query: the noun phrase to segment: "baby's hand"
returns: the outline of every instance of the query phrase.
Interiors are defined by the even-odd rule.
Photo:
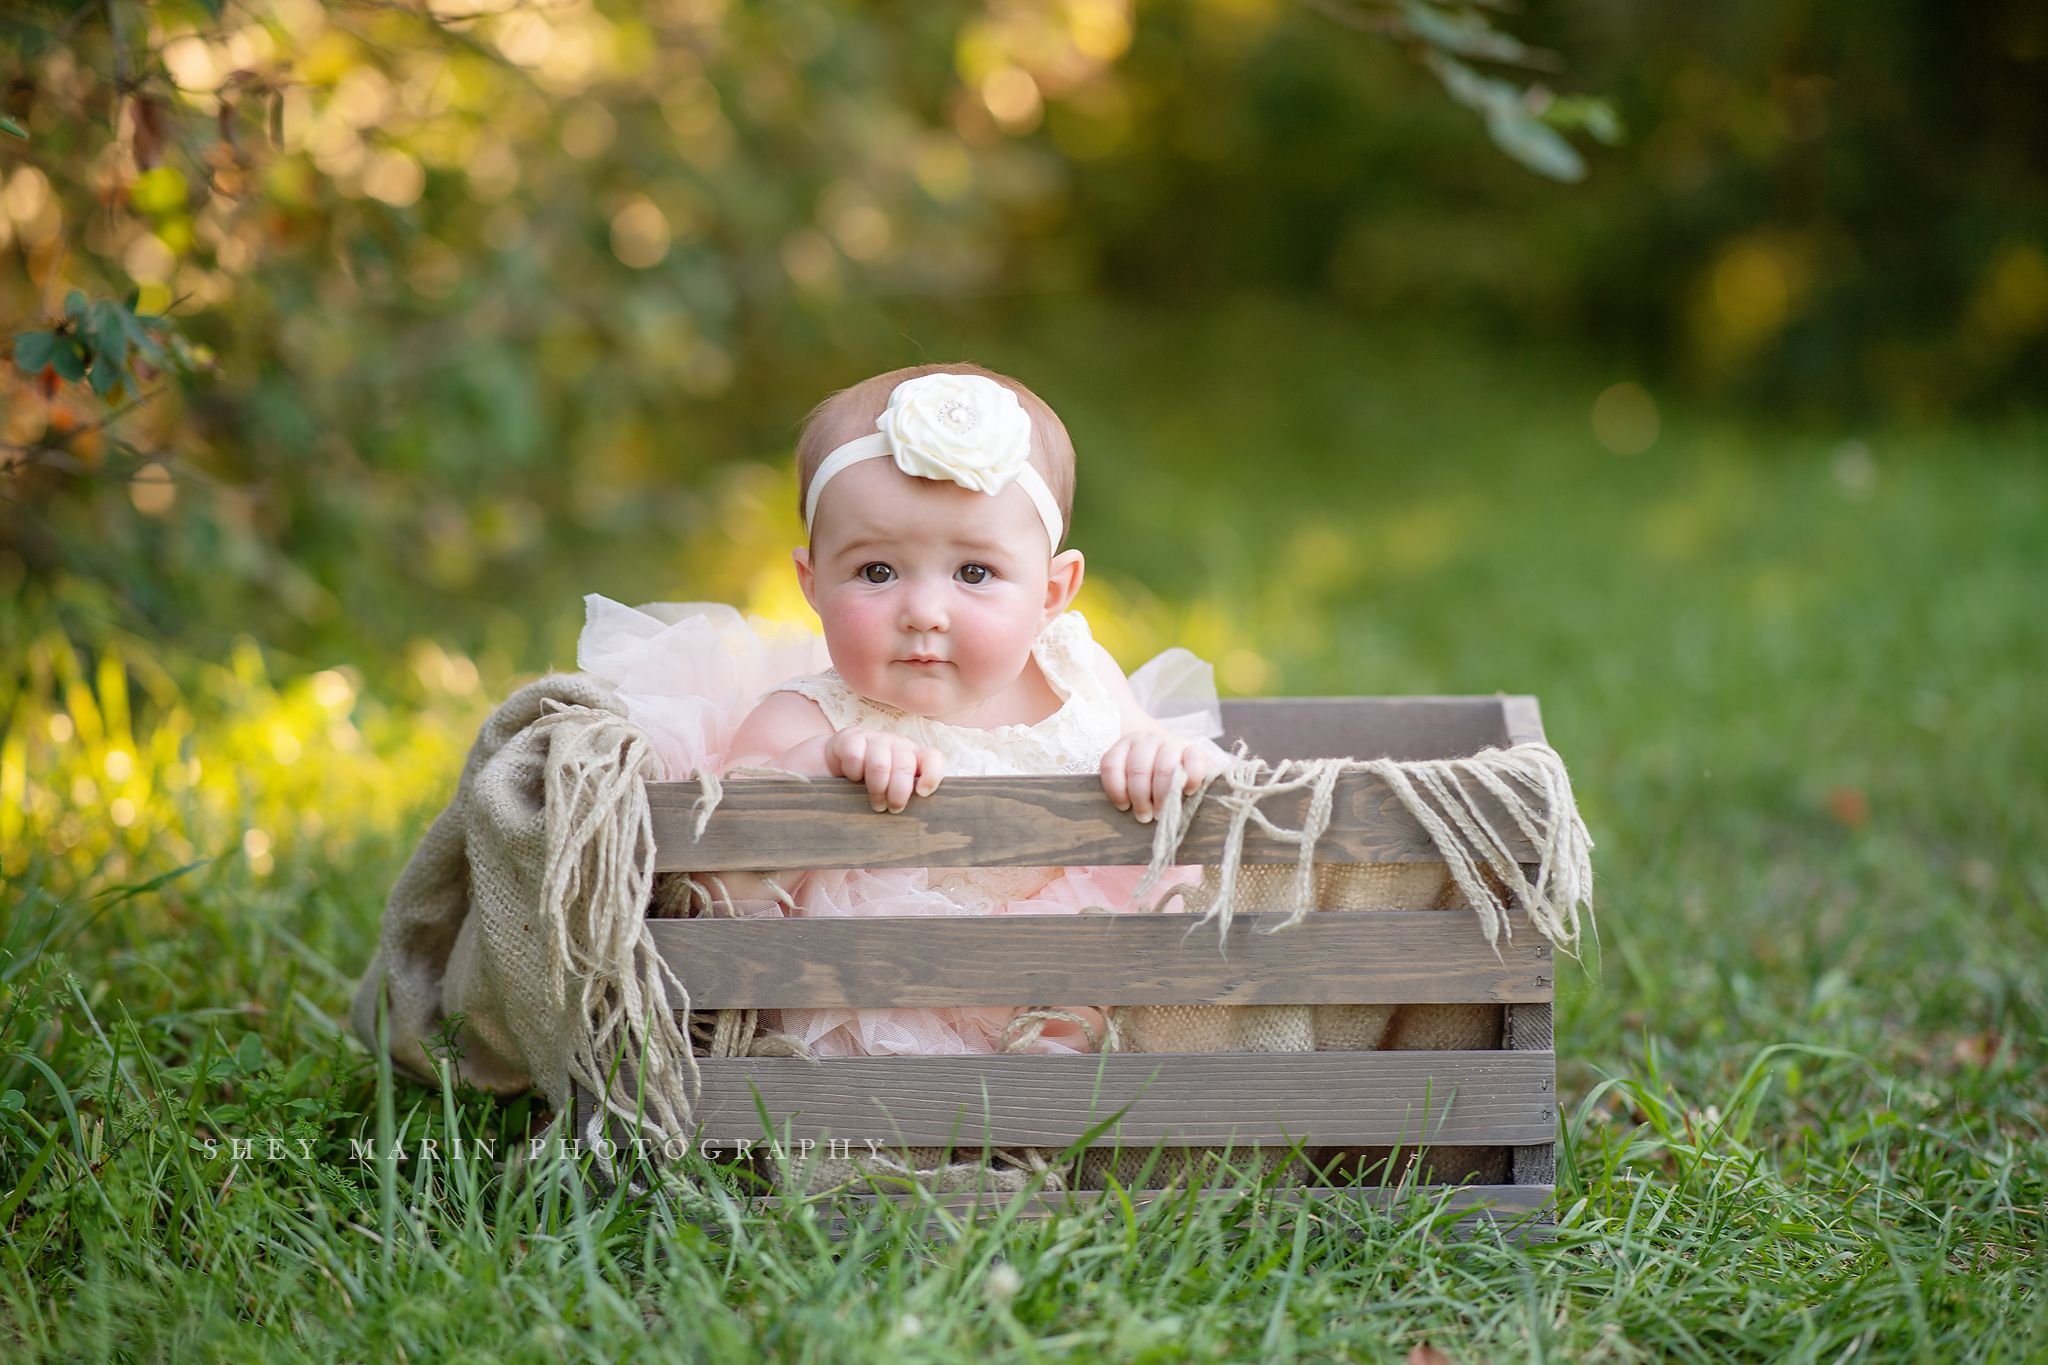
[[[1104,790],[1119,810],[1134,810],[1140,823],[1149,823],[1165,803],[1180,769],[1183,794],[1193,792],[1207,772],[1206,752],[1200,743],[1162,730],[1142,730],[1124,735],[1105,755],[1100,768]]]
[[[939,786],[945,772],[945,757],[935,749],[918,747],[908,738],[851,725],[832,734],[824,746],[828,774],[865,783],[875,812],[901,813],[911,795],[928,796]]]

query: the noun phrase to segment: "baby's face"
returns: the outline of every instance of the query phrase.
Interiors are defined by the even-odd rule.
[[[1056,575],[1044,528],[1026,492],[1013,485],[993,497],[946,482],[906,476],[888,459],[872,459],[839,472],[822,492],[809,550],[795,555],[806,595],[819,614],[834,666],[845,681],[864,696],[931,719],[960,721],[977,705],[1018,682],[1038,631],[1067,605],[1080,575]]]

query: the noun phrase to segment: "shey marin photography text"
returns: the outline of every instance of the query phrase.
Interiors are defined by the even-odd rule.
[[[516,1140],[476,1138],[397,1138],[381,1146],[376,1138],[349,1138],[349,1159],[360,1164],[383,1160],[432,1162],[577,1161],[589,1155],[607,1163],[628,1152],[637,1160],[679,1160],[693,1150],[704,1160],[745,1159],[758,1155],[777,1161],[807,1161],[814,1149],[827,1159],[846,1160],[858,1155],[879,1156],[894,1144],[877,1138],[794,1137],[668,1139],[660,1144],[648,1139],[623,1140],[571,1138],[552,1134]],[[221,1137],[194,1137],[195,1148],[206,1161],[311,1161],[316,1158],[310,1139],[269,1136]]]

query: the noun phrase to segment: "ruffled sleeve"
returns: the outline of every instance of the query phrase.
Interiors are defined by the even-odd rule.
[[[738,725],[761,697],[792,677],[817,672],[830,665],[823,638],[803,628],[742,615],[731,606],[717,603],[661,603],[633,609],[595,594],[586,597],[586,623],[578,644],[578,667],[615,685],[631,721],[652,737],[668,778],[680,781],[698,766],[716,768],[723,764]]]
[[[1139,706],[1166,728],[1187,738],[1217,738],[1224,732],[1212,665],[1185,648],[1176,647],[1163,652],[1129,675],[1128,680]]]
[[[836,730],[858,725],[897,732],[909,718],[896,710],[862,698],[832,670],[822,674],[788,679],[776,689],[801,695],[817,704],[830,725]]]

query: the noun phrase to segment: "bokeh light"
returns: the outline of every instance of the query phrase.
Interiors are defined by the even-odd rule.
[[[1623,381],[1603,390],[1593,404],[1591,416],[1592,429],[1599,443],[1610,452],[1621,455],[1640,454],[1655,445],[1660,433],[1660,416],[1655,401],[1641,385],[1631,381]]]

